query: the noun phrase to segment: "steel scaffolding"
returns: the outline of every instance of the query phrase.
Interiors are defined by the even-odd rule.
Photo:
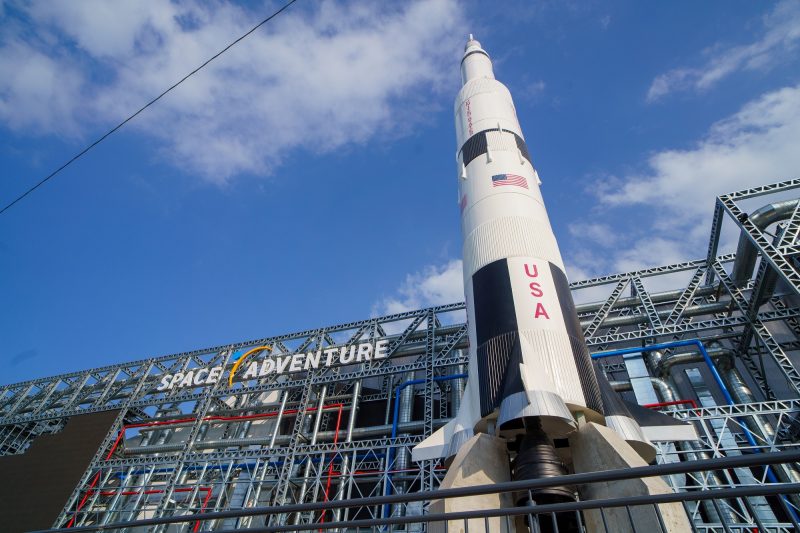
[[[17,383],[0,387],[0,455],[21,454],[38,435],[60,431],[71,416],[117,409],[120,413],[53,527],[65,528],[276,506],[297,506],[298,511],[204,520],[202,530],[292,526],[416,516],[428,513],[427,502],[411,499],[391,505],[303,507],[306,503],[343,502],[358,499],[408,495],[437,489],[445,471],[440,461],[412,462],[410,450],[456,414],[464,384],[468,345],[465,305],[458,303]],[[602,360],[601,366],[616,389],[633,402],[658,405],[665,413],[694,424],[700,439],[694,443],[657,442],[660,464],[691,462],[792,449],[800,443],[800,376],[795,365],[800,344],[799,201],[765,223],[745,210],[791,196],[800,185],[798,179],[717,197],[707,258],[571,283],[586,341],[593,353],[639,347],[641,352]],[[736,531],[762,526],[771,531],[792,531],[791,518],[784,509],[800,504],[795,495],[782,499],[758,494],[759,487],[800,483],[798,465],[790,463],[691,471],[666,477],[676,491],[686,495],[686,506],[698,531]],[[657,350],[647,346],[697,339],[704,344],[734,402],[730,405],[695,348],[680,347]],[[267,346],[270,354],[254,355],[252,361],[283,360],[285,371],[241,370],[228,380],[243,355]],[[753,489],[750,495],[712,499],[691,499],[690,495],[708,488],[719,490]],[[718,254],[723,224],[740,233],[737,253]],[[223,378],[207,382],[190,378],[180,386],[164,387],[165,375],[206,376],[217,366]],[[356,345],[384,346],[386,357],[355,356]],[[335,364],[310,364],[329,352],[342,356]],[[423,529],[423,520],[407,520],[406,531]],[[200,531],[198,521],[183,523],[181,531]]]

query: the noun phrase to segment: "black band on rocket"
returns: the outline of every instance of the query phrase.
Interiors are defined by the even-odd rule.
[[[464,165],[467,165],[476,158],[487,153],[488,149],[486,133],[493,131],[502,131],[498,128],[492,128],[476,133],[469,138],[460,149]],[[513,132],[506,130],[502,130],[503,132],[512,133],[515,137],[516,144],[522,155],[532,166],[531,158],[525,142],[520,136]]]
[[[518,368],[522,361],[516,314],[507,260],[502,258],[479,269],[472,277],[473,293],[475,305],[477,348],[481,411],[481,416],[486,416],[499,407],[502,399],[510,395],[524,390],[519,372],[508,372],[508,368]]]
[[[481,54],[489,58],[489,57],[488,53],[481,49],[477,49],[479,50],[474,50],[465,54],[461,61],[462,65],[464,61],[464,60],[471,55],[476,54]]]
[[[481,268],[472,277],[473,295],[474,299],[481,416],[487,416],[499,407],[504,398],[525,390],[519,371],[519,365],[522,361],[520,337],[507,259],[500,259]],[[587,407],[602,414],[603,404],[598,384],[577,316],[566,276],[562,269],[548,262],[566,329]]]
[[[565,320],[567,332],[569,336],[573,354],[587,407],[591,408],[602,415],[604,411],[602,397],[592,363],[591,357],[588,351],[573,300],[568,280],[564,272],[556,265],[549,263],[556,291],[562,314]]]

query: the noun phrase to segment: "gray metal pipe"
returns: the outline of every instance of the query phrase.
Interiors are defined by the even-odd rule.
[[[704,363],[704,358],[700,352],[693,352],[672,353],[666,356],[660,351],[654,351],[649,353],[648,362],[652,373],[659,377],[667,376],[673,366],[681,364]],[[730,368],[732,366],[732,351],[720,348],[709,348],[707,351],[710,357],[715,360],[724,368]]]
[[[726,384],[737,403],[744,404],[748,404],[758,402],[750,389],[744,381],[741,375],[736,368],[731,368],[725,372],[724,377],[727,382]],[[747,418],[746,423],[750,430],[766,442],[774,442],[775,436],[775,431],[770,422],[761,416],[754,415]],[[776,475],[784,482],[800,482],[800,473],[790,464],[780,465],[776,468]]]
[[[749,281],[754,271],[757,258],[757,250],[748,237],[743,232],[738,242],[735,261],[732,268],[731,277],[736,286],[743,286]],[[800,200],[796,199],[768,204],[754,211],[748,216],[748,220],[762,231],[772,224],[790,217]]]
[[[687,307],[682,316],[692,316],[719,313],[727,311],[731,307],[731,302],[718,302],[714,303],[702,304]],[[609,327],[631,325],[648,322],[650,318],[645,314],[632,315],[616,317],[610,317],[603,321],[603,327]],[[664,310],[658,312],[659,317],[666,318],[670,315],[671,310]],[[586,328],[592,321],[592,319],[585,319],[580,322],[582,328]]]
[[[269,460],[262,460],[260,463],[261,471],[256,473],[257,482],[253,491],[245,497],[245,506],[250,502],[250,506],[258,506],[259,501],[266,479],[269,468]],[[284,390],[281,396],[280,406],[275,420],[271,438],[268,445],[269,449],[273,448],[279,433],[282,420],[287,404],[289,396],[289,390]],[[244,527],[249,527],[253,525],[253,517],[246,517],[241,520],[240,525]]]
[[[650,294],[651,301],[656,304],[678,300],[683,293],[683,289],[660,292],[655,292]],[[606,301],[598,301],[596,302],[589,302],[575,305],[578,314],[595,312],[602,308]],[[612,308],[616,309],[634,307],[641,305],[641,300],[637,297],[621,297],[616,302]],[[695,292],[695,296],[706,296],[715,293],[718,287],[717,285],[704,285],[697,288]]]
[[[451,396],[450,400],[451,404],[451,415],[455,416],[460,408],[461,404],[461,400],[465,391],[466,382],[466,378],[459,378],[451,380]],[[466,370],[465,365],[458,365],[455,371],[459,374],[465,374]]]
[[[200,442],[195,443],[194,449],[204,449],[223,448],[233,446],[265,445],[269,441],[263,437],[258,438],[236,439],[224,439]],[[130,447],[125,449],[125,455],[164,453],[181,450],[183,446],[182,444],[167,444],[159,445]],[[353,438],[360,438],[378,436],[391,436],[392,425],[381,425],[362,428],[354,428]],[[398,424],[398,431],[412,432],[424,429],[424,421],[413,421],[403,424]],[[319,431],[317,442],[332,441],[336,431]],[[286,435],[277,438],[275,444],[279,446],[289,443],[290,436]],[[451,419],[434,419],[434,428],[442,427]]]
[[[398,413],[398,419],[399,423],[406,423],[411,421],[413,412],[415,394],[413,386],[405,386],[400,393],[400,398],[395,400],[400,402]],[[408,449],[402,448],[396,451],[395,465],[386,464],[386,470],[398,470],[402,471],[407,469],[410,460]],[[396,504],[392,506],[392,516],[403,516],[405,507],[403,504]],[[397,494],[405,493],[407,488],[404,483],[397,483],[394,489]],[[406,381],[414,381],[416,374],[415,372],[409,372],[406,376]],[[386,458],[387,462],[392,455],[387,448]],[[401,434],[402,437],[408,434]],[[388,483],[388,476],[385,482]]]
[[[674,401],[675,395],[670,385],[663,379],[650,376],[650,381],[653,385],[662,401]],[[632,383],[628,380],[615,380],[609,382],[613,390],[617,392],[621,392],[632,391],[633,389]]]
[[[412,418],[413,406],[415,395],[413,386],[407,386],[401,391],[399,401],[400,401],[398,417],[399,424],[410,422]],[[394,469],[402,470],[407,468],[408,458],[408,454],[407,450],[401,450],[397,453],[397,457]],[[413,381],[415,378],[415,372],[409,372],[406,376],[406,381]]]
[[[327,385],[323,385],[318,394],[318,398],[316,414],[314,421],[310,445],[315,445],[317,440],[324,410],[323,409],[327,392]],[[303,481],[301,485],[298,502],[303,503],[307,494],[308,482],[311,466],[311,461],[306,461],[303,477]],[[301,523],[302,517],[301,513],[295,514],[295,524]]]
[[[710,522],[717,521],[723,523],[734,524],[739,520],[728,504],[718,507],[706,501],[700,504],[704,509]],[[678,393],[674,386],[668,378],[651,377],[651,382],[656,390],[661,402],[668,402],[676,400]],[[675,364],[680,364],[681,358],[676,356],[684,354],[674,354],[664,357],[663,352],[657,351],[647,353],[649,364],[656,363],[656,367],[663,361],[668,369]],[[692,441],[677,443],[679,449],[684,451],[689,459],[694,460],[701,458],[708,459],[708,454],[702,452],[696,442]],[[709,472],[717,485],[721,487],[726,485],[725,480],[716,472]]]
[[[652,384],[662,402],[670,402],[676,400],[676,395],[672,386],[665,380],[661,378],[655,377],[650,377],[651,384]]]
[[[343,454],[341,460],[340,474],[336,498],[340,502],[352,489],[353,478],[350,474],[350,456]],[[358,411],[362,384],[362,380],[358,379],[354,384],[350,411],[348,419],[347,433],[345,440],[346,444],[352,442],[353,433],[355,428],[356,418]],[[333,512],[334,521],[339,521],[341,517],[341,508],[336,508]],[[355,462],[355,452],[352,460]]]

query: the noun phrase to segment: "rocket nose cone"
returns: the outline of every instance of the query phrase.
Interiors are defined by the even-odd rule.
[[[465,53],[473,50],[477,50],[482,49],[479,41],[474,38],[473,34],[469,34],[467,42],[465,46]]]

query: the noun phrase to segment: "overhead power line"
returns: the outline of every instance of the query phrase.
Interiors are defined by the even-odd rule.
[[[222,49],[161,93],[86,147],[59,167],[38,182],[0,210],[0,215],[27,196],[88,152],[156,102],[231,48],[280,14],[298,0],[291,0],[279,9],[258,23],[245,33],[230,43]]]

